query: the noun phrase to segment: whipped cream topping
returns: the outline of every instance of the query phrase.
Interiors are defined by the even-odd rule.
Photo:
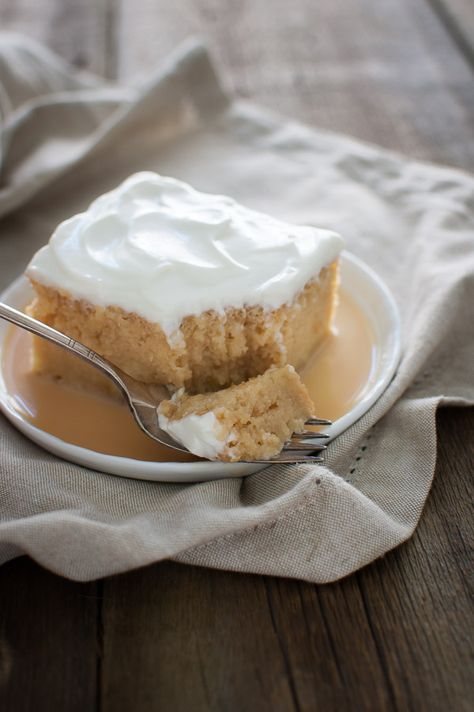
[[[141,172],[131,176],[115,189],[94,200],[87,210],[61,223],[45,246],[34,256],[27,269],[27,274],[39,282],[68,292],[75,298],[87,300],[99,306],[117,306],[159,324],[168,336],[176,332],[183,318],[212,309],[221,312],[227,308],[259,305],[273,309],[290,302],[309,280],[317,276],[321,269],[336,258],[343,246],[341,237],[332,231],[290,224],[244,207],[228,197],[198,192],[184,182],[150,172]]]
[[[225,450],[227,443],[233,439],[232,433],[224,439],[220,435],[222,427],[216,418],[213,412],[210,411],[201,415],[193,414],[188,415],[180,419],[172,420],[163,415],[158,408],[158,421],[160,427],[179,443],[185,446],[189,451],[198,456],[212,460],[215,459]]]

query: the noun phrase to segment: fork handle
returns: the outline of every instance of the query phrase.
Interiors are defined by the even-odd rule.
[[[83,344],[36,319],[0,301],[0,317],[10,322],[15,325],[27,330],[36,335],[46,339],[60,346],[73,353],[105,373],[108,377],[112,379],[123,392],[124,384],[119,376],[111,364],[94,351]]]

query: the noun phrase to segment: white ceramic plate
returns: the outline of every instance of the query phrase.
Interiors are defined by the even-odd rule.
[[[361,398],[353,408],[325,431],[333,439],[360,418],[377,400],[390,382],[396,370],[400,355],[400,322],[397,308],[392,296],[380,278],[360,260],[345,251],[341,258],[341,284],[346,293],[357,302],[368,319],[374,333],[374,358],[372,372]],[[0,371],[0,408],[4,414],[22,433],[47,450],[67,460],[107,473],[139,479],[178,483],[213,480],[225,477],[237,477],[253,473],[267,466],[241,463],[187,462],[152,462],[108,455],[70,444],[36,427],[26,420],[15,407],[12,397],[8,394],[3,377]],[[21,276],[5,290],[0,299],[21,310],[31,299],[32,293],[28,281]],[[7,322],[0,319],[0,356],[8,326]]]

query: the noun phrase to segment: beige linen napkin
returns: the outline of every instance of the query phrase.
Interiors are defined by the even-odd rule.
[[[406,540],[414,531],[430,488],[436,459],[435,411],[439,403],[473,403],[474,397],[473,318],[474,290],[474,178],[463,172],[412,161],[390,152],[339,135],[313,130],[228,96],[221,87],[205,50],[199,44],[187,44],[142,86],[132,89],[105,87],[91,76],[77,76],[47,51],[22,38],[8,36],[0,40],[0,99],[6,119],[2,127],[2,178],[0,186],[0,287],[5,287],[18,274],[59,221],[84,208],[97,194],[109,189],[133,171],[151,169],[187,180],[200,189],[229,194],[246,204],[294,221],[331,227],[343,233],[349,249],[370,264],[390,284],[403,318],[403,358],[397,375],[378,403],[328,448],[327,466],[276,466],[246,478],[191,485],[159,484],[105,475],[60,460],[32,444],[0,416],[0,562],[26,553],[48,568],[72,579],[87,580],[123,571],[165,558],[211,567],[295,577],[325,583],[352,572]]]

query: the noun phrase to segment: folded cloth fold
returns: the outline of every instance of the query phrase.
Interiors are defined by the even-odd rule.
[[[351,138],[311,129],[236,99],[224,92],[205,47],[192,41],[176,51],[150,78],[135,88],[113,87],[90,75],[77,74],[46,49],[20,36],[0,35],[1,180],[0,185],[0,286],[7,286],[61,220],[85,208],[92,199],[136,170],[153,170],[189,181],[199,189],[229,194],[245,204],[286,219],[331,228],[344,235],[349,249],[369,263],[389,284],[399,304],[403,320],[404,356],[392,384],[369,412],[329,446],[326,466],[274,466],[248,477],[189,485],[159,484],[109,476],[58,459],[25,439],[2,417],[0,421],[0,562],[27,553],[50,570],[77,580],[94,579],[167,558],[195,565],[302,578],[314,582],[332,581],[353,572],[409,538],[416,526],[432,482],[436,457],[435,411],[440,403],[474,403],[473,317],[474,289],[474,177],[461,171],[417,162]]]

